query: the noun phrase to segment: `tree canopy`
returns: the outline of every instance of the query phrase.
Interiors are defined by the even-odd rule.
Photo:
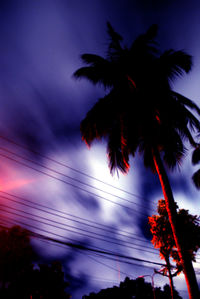
[[[158,205],[158,215],[152,215],[152,217],[149,217],[150,230],[153,236],[152,241],[154,247],[159,249],[161,259],[166,259],[167,256],[171,257],[176,263],[178,271],[182,271],[182,269],[177,251],[177,249],[168,217],[165,201],[163,200],[159,200]],[[195,261],[195,257],[197,252],[200,247],[200,218],[196,215],[191,215],[188,210],[183,209],[179,209],[177,215],[177,224],[180,229],[181,233],[182,244],[184,248],[184,250],[192,261]]]
[[[65,290],[68,285],[65,279],[65,276],[60,262],[53,262],[50,264],[36,264],[36,254],[31,244],[30,234],[28,230],[24,229],[19,226],[14,226],[10,228],[1,228],[0,233],[0,298],[7,299],[19,298],[22,299],[41,299],[39,298],[48,299],[69,299],[70,297]]]
[[[80,68],[73,74],[77,78],[85,77],[95,84],[102,84],[107,90],[106,95],[97,102],[87,114],[81,125],[81,131],[83,140],[89,145],[96,139],[100,139],[106,137],[108,141],[107,150],[111,172],[117,168],[123,172],[127,172],[129,168],[129,154],[134,156],[137,150],[143,154],[145,166],[149,167],[155,172],[155,167],[152,155],[152,148],[156,146],[163,155],[163,158],[167,165],[171,168],[179,164],[186,150],[183,142],[183,138],[187,139],[193,147],[196,145],[189,128],[200,130],[200,125],[198,120],[189,110],[193,109],[200,115],[200,110],[195,103],[183,96],[172,90],[171,85],[174,79],[180,76],[185,72],[189,72],[192,65],[192,57],[183,51],[168,50],[162,53],[159,49],[155,39],[157,32],[157,26],[153,25],[143,34],[138,37],[129,48],[122,45],[122,37],[116,32],[108,22],[108,32],[110,39],[106,58],[93,54],[83,54],[81,57],[86,66]]]
[[[152,284],[147,282],[145,282],[144,278],[138,278],[134,280],[129,279],[131,278],[126,277],[124,281],[120,283],[119,288],[118,286],[114,286],[111,288],[104,289],[100,291],[97,293],[90,293],[88,296],[86,295],[81,298],[86,299],[108,299],[112,298],[121,299],[133,299],[131,298],[138,299],[154,299],[154,291],[155,293],[156,298],[163,299],[169,299],[170,297],[170,289],[168,285],[164,286],[163,290],[159,287],[155,287],[155,289],[153,289]],[[175,299],[181,299],[181,298],[176,290],[175,291]]]
[[[28,270],[32,263],[35,253],[31,245],[30,240],[29,232],[25,229],[24,229],[19,226],[14,226],[10,228],[5,228],[0,230],[0,245],[1,243],[0,250],[0,280],[3,285],[10,283],[14,280],[19,276],[20,276],[22,272]]]

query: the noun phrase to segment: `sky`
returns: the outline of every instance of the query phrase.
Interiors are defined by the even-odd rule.
[[[73,242],[149,261],[162,262],[151,244],[147,221],[147,216],[155,212],[157,202],[162,196],[158,178],[143,167],[140,155],[131,160],[131,167],[128,175],[124,176],[120,174],[111,176],[107,164],[106,147],[104,142],[95,143],[89,151],[82,141],[79,128],[81,121],[92,106],[105,92],[100,86],[94,86],[85,80],[75,80],[73,74],[81,65],[80,55],[84,53],[93,53],[104,56],[107,50],[108,38],[106,31],[106,21],[110,22],[116,31],[122,35],[127,46],[140,34],[144,32],[153,24],[158,24],[159,28],[157,39],[161,50],[169,49],[184,50],[193,56],[193,67],[191,73],[175,82],[173,88],[199,104],[200,87],[199,83],[200,61],[200,26],[198,1],[117,0],[44,0],[40,1],[30,0],[0,0],[0,155],[1,159],[0,168],[1,215],[2,223],[18,223],[32,230],[59,240]],[[98,255],[53,243],[35,239],[34,244],[40,253],[43,260],[60,259],[63,264],[67,278],[70,282],[70,290],[73,299],[79,299],[83,295],[117,284],[127,276],[134,278],[144,275],[153,275],[154,265],[133,261],[134,265],[121,263],[117,256],[110,260]],[[192,185],[191,177],[196,168],[191,165],[191,150],[188,154],[180,170],[170,174],[174,195],[179,207],[189,209],[191,213],[199,214],[199,194]],[[183,298],[187,298],[185,282],[182,275],[174,280],[176,286]],[[162,285],[168,281],[158,275],[154,276],[156,285]],[[151,276],[146,276],[147,281],[151,281]],[[198,263],[194,266],[199,268]]]

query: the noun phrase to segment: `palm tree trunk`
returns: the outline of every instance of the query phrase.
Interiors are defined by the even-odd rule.
[[[169,277],[170,285],[171,295],[171,299],[174,299],[174,287],[171,271],[171,267],[169,259],[169,256],[165,257],[167,269],[168,269]]]
[[[200,298],[199,290],[194,270],[191,259],[188,256],[184,251],[183,248],[181,240],[177,227],[176,223],[177,213],[174,200],[172,191],[167,174],[160,156],[160,154],[157,148],[154,148],[152,151],[155,167],[160,181],[164,196],[170,224],[171,226],[175,242],[183,269],[190,299],[196,299]]]

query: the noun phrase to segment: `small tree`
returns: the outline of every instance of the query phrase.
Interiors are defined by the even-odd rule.
[[[165,202],[164,200],[159,200],[158,205],[158,215],[152,215],[152,217],[149,217],[150,230],[153,236],[152,242],[155,248],[158,248],[160,252],[160,257],[166,261],[166,267],[162,269],[159,273],[165,276],[168,276],[169,278],[171,290],[171,297],[174,298],[174,287],[172,277],[177,275],[183,270],[182,267],[173,235],[169,221],[167,212]],[[195,257],[196,253],[200,246],[200,221],[199,217],[189,214],[188,210],[180,209],[177,214],[177,225],[182,233],[181,237],[185,252],[190,260],[195,261]],[[176,263],[176,269],[173,274],[171,270],[170,259],[171,257]],[[176,207],[178,210],[178,206],[176,203]]]

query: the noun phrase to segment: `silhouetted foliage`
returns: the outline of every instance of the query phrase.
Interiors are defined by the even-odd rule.
[[[171,90],[170,84],[176,77],[180,76],[185,72],[189,72],[191,67],[191,56],[181,51],[168,50],[163,53],[159,52],[155,39],[157,29],[156,25],[151,26],[145,34],[139,36],[133,43],[129,49],[121,45],[122,37],[116,32],[108,22],[108,32],[110,36],[110,42],[108,46],[107,58],[92,54],[83,54],[81,58],[87,66],[79,69],[74,73],[75,77],[80,78],[85,77],[95,84],[99,83],[110,89],[104,98],[100,99],[88,113],[86,117],[81,124],[81,131],[83,139],[89,146],[94,139],[108,137],[108,151],[109,163],[111,171],[118,168],[123,172],[127,172],[129,165],[129,154],[134,156],[137,149],[144,154],[144,164],[155,171],[155,168],[152,156],[152,148],[156,145],[163,154],[163,158],[169,167],[174,167],[181,159],[185,152],[185,148],[182,141],[183,137],[189,140],[192,146],[197,146],[187,126],[189,125],[194,129],[200,130],[200,126],[199,122],[191,112],[186,108],[194,109],[197,113],[200,113],[198,106],[188,99],[177,93]]]
[[[192,163],[195,165],[200,162],[200,147],[198,147],[193,151],[192,158]]]
[[[68,284],[65,280],[61,262],[54,262],[50,265],[44,264],[36,265],[33,261],[36,255],[31,245],[29,231],[18,226],[13,226],[15,227],[1,229],[0,234],[0,298],[5,299],[13,299],[15,298],[26,299],[67,299],[71,297],[64,291]]]
[[[178,272],[182,271],[182,267],[181,265],[172,231],[169,221],[167,212],[165,202],[164,200],[159,200],[158,205],[158,211],[159,215],[152,215],[152,217],[149,217],[150,230],[153,236],[152,242],[155,248],[159,248],[161,260],[170,257],[176,262]],[[183,209],[179,209],[177,215],[177,224],[180,229],[181,233],[181,239],[184,250],[191,260],[195,262],[195,256],[197,252],[200,247],[200,219],[198,216],[189,214],[188,210]]]
[[[10,286],[7,291],[8,295],[8,298],[16,298],[16,294],[21,299],[29,299],[31,295],[33,299],[68,299],[71,297],[66,293],[65,289],[69,284],[65,281],[64,274],[61,263],[59,262],[54,262],[50,265],[42,264],[33,267],[28,271],[23,273],[23,274],[19,279],[14,281]]]
[[[200,146],[198,146],[193,152],[192,159],[192,163],[195,165],[199,163],[200,161]],[[197,189],[200,189],[200,169],[199,169],[193,174],[192,178],[193,182]]]
[[[14,226],[9,229],[4,229],[0,230],[0,245],[1,243],[0,250],[0,280],[2,287],[10,283],[14,280],[31,266],[33,260],[34,254],[30,241],[29,233],[27,230],[23,229],[19,226]]]
[[[104,289],[102,290],[98,293],[90,293],[87,297],[87,295],[83,296],[82,299],[109,299],[113,298],[118,299],[154,299],[155,297],[158,299],[169,299],[170,297],[170,289],[168,285],[165,285],[163,290],[159,287],[155,287],[154,291],[151,283],[147,283],[143,278],[137,278],[136,280],[132,280],[127,277],[126,277],[124,281],[125,282],[121,282],[119,287],[115,286],[111,288]],[[181,299],[181,298],[176,290],[175,291],[175,299]],[[155,296],[154,298],[154,293],[152,292],[155,292]]]

